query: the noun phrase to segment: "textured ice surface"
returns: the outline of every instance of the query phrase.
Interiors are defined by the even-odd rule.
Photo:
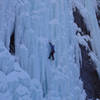
[[[85,0],[50,0],[52,1],[43,0],[0,0],[0,72],[0,100],[6,100],[5,98],[9,98],[7,100],[62,100],[85,100],[85,93],[83,89],[81,80],[79,80],[80,73],[79,64],[79,59],[81,58],[80,51],[78,44],[79,43],[86,45],[85,39],[86,40],[90,39],[88,37],[84,37],[80,38],[80,35],[77,40],[75,34],[77,29],[78,29],[73,20],[72,9],[73,5],[79,7],[82,14],[87,22],[88,27],[91,29],[93,41],[93,46],[96,53],[100,56],[99,51],[100,47],[99,40],[99,30],[96,19],[95,14],[94,6],[90,0],[88,2]],[[15,56],[9,53],[9,48],[10,38],[14,29],[15,31]],[[49,40],[55,45],[55,59],[56,60],[52,61],[48,59],[49,52]],[[88,11],[92,11],[87,14]],[[87,21],[87,18],[91,20]],[[95,25],[94,23],[95,20]]]

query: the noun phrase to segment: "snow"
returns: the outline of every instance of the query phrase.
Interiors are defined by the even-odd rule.
[[[13,100],[13,98],[10,92],[5,92],[7,93],[0,93],[0,99],[3,100],[7,100],[5,99],[9,100]]]
[[[28,89],[21,85],[16,89],[16,93],[20,96],[28,95],[29,93],[29,91],[27,90]]]
[[[6,83],[7,78],[6,80],[6,75],[2,72],[0,70],[0,92],[3,93],[7,90],[7,81]]]
[[[85,36],[81,36],[79,33],[77,36],[78,43],[86,47],[87,49],[88,47],[88,45],[86,41],[87,37]]]

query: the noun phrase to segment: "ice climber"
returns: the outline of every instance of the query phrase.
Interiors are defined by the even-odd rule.
[[[51,49],[50,52],[48,59],[51,59],[51,57],[53,61],[54,59],[54,52],[55,54],[54,45],[50,42],[49,41],[50,49]]]

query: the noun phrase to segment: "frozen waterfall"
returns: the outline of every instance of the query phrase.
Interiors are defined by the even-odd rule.
[[[90,1],[82,0],[0,0],[0,100],[6,100],[7,97],[10,100],[66,100],[85,100],[86,94],[83,88],[83,83],[80,78],[80,70],[82,59],[81,49],[79,43],[87,45],[87,42],[83,40],[93,39],[90,42],[94,51],[90,55],[92,58],[97,57],[93,61],[96,63],[98,72],[100,75],[99,66],[100,55],[99,48],[100,50],[99,41],[99,28],[95,12],[96,10],[96,4]],[[80,10],[81,14],[85,20],[85,22],[91,34],[91,37],[85,37],[77,36],[76,33],[77,30],[82,30],[74,23],[73,8],[76,7]],[[55,60],[53,61],[48,59],[50,51],[49,45],[49,41],[55,45]]]

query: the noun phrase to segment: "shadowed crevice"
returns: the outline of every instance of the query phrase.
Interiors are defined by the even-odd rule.
[[[83,82],[83,86],[86,92],[88,98],[94,98],[94,100],[97,98],[100,98],[100,81],[99,76],[96,69],[96,65],[95,64],[91,58],[88,54],[89,52],[84,46],[80,45],[82,58],[82,65],[80,69],[80,75],[81,79]]]
[[[13,30],[11,37],[10,38],[9,51],[12,55],[15,55],[15,32]]]
[[[96,17],[98,22],[99,28],[100,26],[100,6],[98,4],[97,8],[98,10],[96,12]]]

